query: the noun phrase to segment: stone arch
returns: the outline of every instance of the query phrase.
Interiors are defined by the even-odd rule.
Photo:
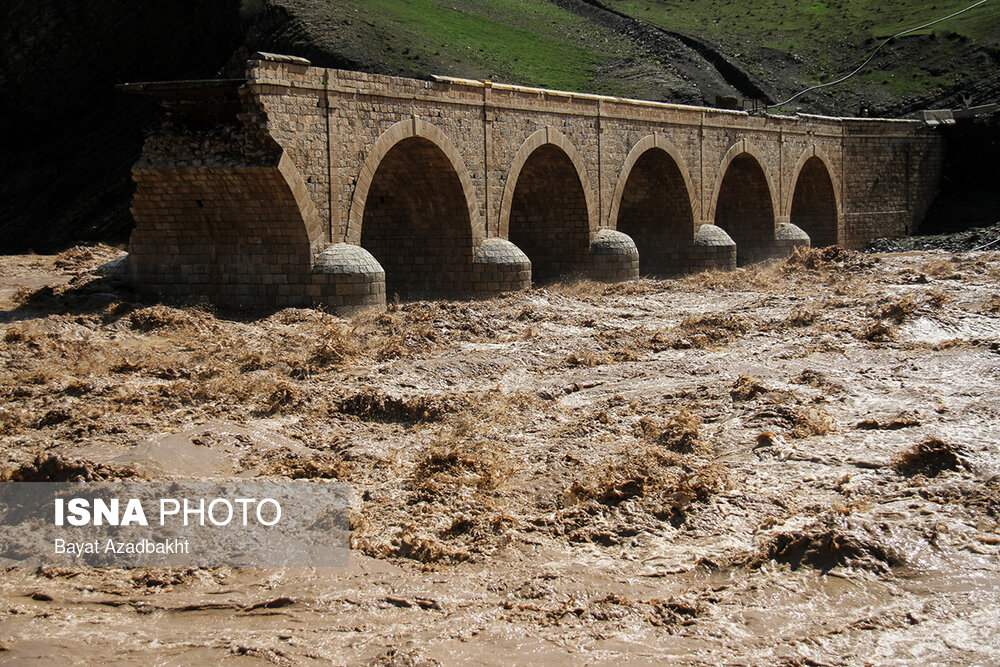
[[[348,221],[348,227],[345,241],[356,245],[360,243],[364,212],[373,177],[385,156],[397,143],[409,138],[418,137],[428,140],[444,153],[458,177],[467,206],[474,240],[478,244],[485,236],[482,227],[477,195],[471,177],[463,159],[454,143],[444,132],[434,125],[415,117],[396,123],[380,135],[361,168],[354,191]]]
[[[840,233],[840,204],[837,185],[828,157],[814,146],[806,150],[800,158],[793,173],[793,182],[786,208],[789,212],[789,222],[800,228],[808,234],[814,247],[819,247],[838,244]]]
[[[729,149],[720,166],[710,206],[710,218],[731,237],[736,244],[738,265],[744,265],[758,261],[767,257],[775,241],[776,204],[774,183],[762,154],[744,140]]]
[[[638,142],[629,153],[622,168],[613,197],[609,220],[610,225],[633,239],[639,252],[640,273],[666,275],[678,273],[685,259],[681,254],[690,252],[695,235],[695,217],[691,195],[693,188],[687,167],[679,151],[660,135],[649,135]]]
[[[567,274],[587,271],[591,238],[600,226],[592,187],[582,158],[569,139],[551,127],[537,131],[527,138],[516,154],[506,178],[500,216],[500,234],[519,247],[531,260],[533,278],[541,280],[551,280]]]
[[[349,218],[348,241],[366,248],[385,270],[386,294],[426,298],[465,296],[473,290],[473,262],[475,249],[482,237],[474,190],[466,169],[455,147],[440,130],[415,118],[395,125],[380,137],[361,170]]]
[[[324,244],[328,241],[326,230],[308,190],[306,183],[302,178],[290,157],[283,152],[278,162],[277,168],[288,187],[290,196],[294,200],[301,215],[304,231],[313,255],[319,252]]]

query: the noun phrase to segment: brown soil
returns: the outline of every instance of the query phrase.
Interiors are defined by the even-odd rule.
[[[143,303],[94,269],[122,253],[103,245],[50,256],[7,257],[0,269],[0,464],[5,479],[320,477],[349,481],[353,490],[351,567],[344,569],[148,569],[8,568],[0,577],[0,658],[14,662],[206,663],[233,660],[279,664],[317,661],[354,664],[555,663],[767,664],[990,663],[1000,651],[1000,419],[999,252],[920,252],[871,256],[839,250],[810,251],[782,263],[666,281],[562,284],[479,302],[414,302],[345,320],[317,310],[289,309],[252,317],[201,307]]]

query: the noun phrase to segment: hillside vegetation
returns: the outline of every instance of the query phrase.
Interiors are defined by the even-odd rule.
[[[933,21],[975,4],[970,0],[937,0],[932,3],[916,3],[905,0],[831,0],[801,3],[791,0],[744,0],[738,3],[717,3],[694,0],[610,0],[613,8],[663,28],[715,41],[736,60],[786,95],[790,89],[831,81],[859,66],[879,43],[897,33]],[[855,78],[825,94],[815,94],[797,104],[843,113],[852,111],[839,100],[864,98],[891,112],[905,112],[922,104],[962,94],[971,95],[977,103],[995,100],[998,87],[997,73],[1000,56],[1000,3],[988,2],[965,13],[895,40]]]
[[[777,101],[813,84],[828,82],[858,66],[883,40],[898,32],[933,21],[973,4],[968,0],[915,3],[902,0],[832,0],[805,3],[788,0],[749,0],[733,4],[696,0],[446,0],[280,0],[296,25],[295,38],[282,44],[287,49],[301,48],[317,59],[352,62],[362,68],[421,77],[434,73],[487,78],[516,83],[661,100],[713,104],[717,95],[758,96]],[[975,103],[993,100],[1000,85],[1000,4],[988,2],[957,17],[893,41],[858,76],[840,86],[798,99],[792,109],[852,115],[862,103],[878,113],[893,116],[971,95]],[[758,85],[759,91],[748,90],[718,65],[720,60]]]
[[[125,81],[238,76],[252,52],[268,50],[303,56],[320,65],[423,78],[441,74],[690,104],[740,103],[749,97],[777,102],[809,85],[831,80],[860,63],[888,35],[948,14],[972,2],[937,0],[933,4],[886,0],[832,0],[817,2],[746,0],[739,3],[682,0],[221,0],[211,3],[190,0],[140,5],[120,1],[39,3],[11,0],[0,7],[0,121],[7,130],[0,154],[0,247],[8,250],[53,249],[81,241],[125,242],[133,224],[128,209],[132,186],[128,170],[140,152],[143,134],[158,120],[156,105],[117,94],[112,86]],[[808,94],[782,110],[840,114],[907,115],[918,109],[997,101],[1000,86],[1000,0],[992,0],[964,15],[887,45],[863,72],[841,86]]]

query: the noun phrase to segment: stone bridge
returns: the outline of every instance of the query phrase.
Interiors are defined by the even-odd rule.
[[[324,305],[342,311],[385,304],[386,298],[488,296],[571,275],[611,281],[644,275],[672,276],[709,268],[727,268],[784,255],[803,244],[860,247],[875,237],[906,235],[919,221],[937,188],[942,150],[940,137],[919,122],[807,116],[768,116],[446,78],[431,82],[314,67],[298,58],[258,53],[249,63],[245,80],[127,84],[121,88],[163,99],[168,119],[149,139],[132,173],[137,184],[132,210],[137,224],[130,240],[128,274],[138,289],[153,294],[254,306]]]

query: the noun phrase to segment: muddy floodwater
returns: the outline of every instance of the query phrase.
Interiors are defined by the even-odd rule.
[[[930,251],[869,255],[832,248],[799,253],[783,263],[671,280],[645,280],[613,285],[571,281],[480,302],[404,302],[348,320],[308,308],[249,314],[139,300],[98,268],[124,253],[98,246],[47,256],[6,257],[0,267],[0,461],[5,481],[325,478],[351,485],[351,566],[345,569],[260,568],[168,569],[5,568],[0,575],[0,660],[16,664],[443,664],[996,664],[1000,646],[1000,253]]]

